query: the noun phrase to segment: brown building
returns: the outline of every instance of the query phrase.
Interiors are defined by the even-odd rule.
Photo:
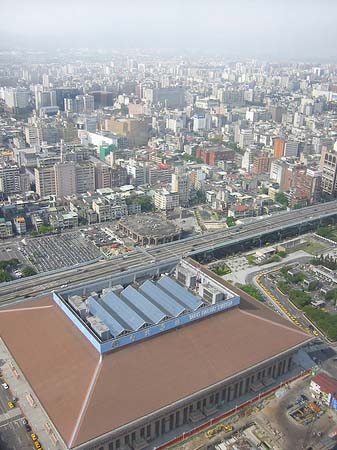
[[[308,169],[304,173],[300,173],[297,178],[296,185],[296,191],[299,197],[303,197],[307,199],[307,204],[316,204],[320,202],[321,196],[321,185],[322,177],[320,171],[315,171]]]
[[[211,166],[215,166],[218,161],[234,161],[235,152],[230,149],[222,147],[216,148],[205,148],[199,147],[196,152],[196,157],[201,160],[206,164]]]
[[[253,159],[253,168],[252,170],[253,174],[257,175],[267,173],[270,173],[271,163],[274,160],[267,155],[269,154],[258,154],[260,155],[256,155]]]
[[[280,159],[284,156],[285,146],[286,143],[284,139],[280,138],[276,138],[274,141],[274,156],[276,159]]]

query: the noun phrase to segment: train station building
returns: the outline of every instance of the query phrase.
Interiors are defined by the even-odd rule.
[[[0,319],[1,338],[31,387],[32,396],[37,398],[66,448],[80,450],[132,450],[153,449],[155,440],[174,430],[178,434],[181,426],[194,427],[207,417],[214,417],[219,409],[235,399],[239,405],[242,397],[249,392],[261,392],[292,369],[294,354],[312,338],[261,303],[235,288],[192,260],[180,262],[172,271],[147,276],[144,270],[129,274],[123,272],[112,280],[99,280],[95,283],[57,292],[50,296],[1,310]]]

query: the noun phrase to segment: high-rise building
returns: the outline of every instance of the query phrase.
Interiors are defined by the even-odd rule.
[[[94,91],[89,93],[90,95],[94,97],[94,109],[98,109],[113,105],[113,94],[112,92],[102,91]]]
[[[187,206],[189,202],[190,196],[190,187],[189,174],[176,169],[176,173],[172,174],[172,178],[171,189],[172,192],[177,192],[179,195],[179,202],[180,206]]]
[[[20,193],[21,189],[20,170],[18,166],[3,165],[2,168],[0,165],[0,192],[7,194]]]
[[[72,195],[76,193],[76,173],[75,164],[71,162],[65,163],[59,163],[54,166],[55,174],[56,196],[59,198],[66,196]]]
[[[27,230],[26,225],[26,221],[24,217],[16,217],[14,220],[14,226],[17,234],[21,235],[26,233]]]
[[[270,179],[276,182],[277,182],[280,186],[284,177],[286,166],[282,161],[276,160],[271,163],[270,175]]]
[[[287,157],[297,157],[299,153],[299,142],[293,141],[287,141],[285,144],[284,152],[284,156]]]
[[[135,163],[133,163],[129,165],[128,164],[127,169],[128,174],[130,177],[130,181],[133,185],[138,186],[142,185],[147,184],[148,178],[147,176],[148,172],[146,166]]]
[[[66,87],[60,87],[62,88],[57,88],[55,89],[56,93],[56,103],[60,110],[64,111],[64,100],[70,98],[74,98],[79,95],[80,95],[80,92],[78,88]]]
[[[109,188],[111,187],[111,167],[104,163],[95,163],[95,185],[96,189]]]
[[[75,186],[75,191],[74,193],[78,194],[82,194],[87,192],[91,192],[95,191],[95,164],[89,161],[85,162],[77,163],[75,167],[75,178],[76,182]]]
[[[322,180],[321,182],[322,192],[335,197],[337,194],[337,152],[326,149],[322,151],[320,163],[320,167],[322,171]]]
[[[272,120],[278,123],[281,123],[282,121],[283,108],[280,106],[271,106],[270,108],[270,112],[272,116]]]
[[[253,157],[253,166],[252,173],[256,175],[258,175],[271,172],[270,171],[270,167],[273,160],[274,159],[270,158],[268,154],[259,154]]]
[[[43,166],[36,167],[34,171],[36,187],[36,191],[38,195],[42,198],[49,196],[56,195],[55,171],[53,165],[47,165]]]
[[[241,167],[246,170],[246,172],[250,173],[251,169],[252,169],[254,152],[253,151],[251,148],[248,148],[244,153],[242,160],[242,162]]]
[[[185,90],[183,87],[175,86],[174,87],[150,88],[144,90],[144,96],[146,100],[153,104],[157,104],[159,103],[169,108],[182,108],[185,104]]]
[[[88,95],[81,95],[77,96],[74,98],[65,98],[64,101],[64,108],[66,112],[76,113],[74,114],[90,113],[94,111],[94,97],[90,95],[86,94]]]
[[[121,166],[117,165],[118,166],[113,166],[111,170],[111,187],[119,187],[124,185],[127,184],[128,180],[128,172],[126,167]]]
[[[43,107],[55,107],[57,106],[56,101],[56,91],[52,90],[42,91],[44,90],[35,89],[35,104],[36,110],[40,110]]]
[[[0,88],[0,99],[3,99],[7,107],[13,110],[18,110],[27,108],[29,106],[30,96],[30,92],[23,88]]]
[[[281,138],[277,138],[275,139],[274,140],[274,156],[276,159],[280,159],[284,156],[285,144],[285,140]]]
[[[240,132],[239,138],[239,142],[238,144],[241,149],[245,149],[254,143],[253,130],[251,129],[241,129]]]

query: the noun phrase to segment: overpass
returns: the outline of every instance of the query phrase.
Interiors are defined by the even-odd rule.
[[[245,244],[249,243],[258,246],[270,238],[281,239],[292,232],[300,234],[312,229],[320,223],[334,222],[337,218],[337,201],[330,202],[291,211],[279,213],[271,216],[263,216],[248,224],[210,232],[148,249],[137,249],[123,256],[118,256],[109,260],[90,263],[82,267],[74,268],[66,268],[57,272],[40,274],[30,278],[4,283],[0,286],[0,302],[11,302],[32,296],[32,297],[44,294],[65,285],[82,283],[86,283],[92,280],[111,276],[120,272],[152,265],[165,264],[166,261],[173,261],[185,256],[196,256],[216,251],[230,249],[245,249]]]

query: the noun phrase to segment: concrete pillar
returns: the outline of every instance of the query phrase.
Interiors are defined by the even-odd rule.
[[[169,420],[169,416],[167,417],[165,417],[165,433],[170,431],[169,424],[170,424]]]
[[[282,365],[282,373],[283,375],[286,371],[287,363],[287,359],[284,359]]]
[[[232,389],[231,386],[228,386],[227,391],[227,395],[226,402],[229,402],[231,399],[232,392],[231,394]]]
[[[292,357],[291,355],[288,359],[287,368],[287,370],[288,372],[291,368],[292,361]]]
[[[229,401],[232,401],[234,398],[234,385],[231,385],[230,388],[229,397]]]
[[[276,374],[277,376],[276,372],[277,364],[274,364],[272,371],[272,377],[275,378],[276,378]]]

